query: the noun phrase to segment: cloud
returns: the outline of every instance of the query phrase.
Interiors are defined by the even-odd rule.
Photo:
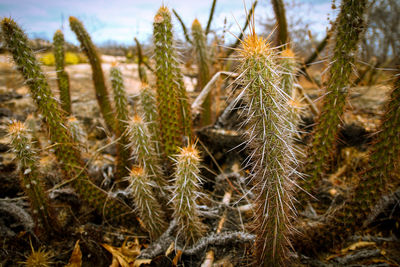
[[[88,0],[84,1],[80,0],[59,1],[49,0],[2,0],[0,7],[0,15],[13,17],[23,26],[31,37],[36,33],[44,34],[50,38],[57,29],[63,28],[67,40],[77,44],[77,40],[68,25],[68,16],[73,15],[82,20],[95,42],[100,43],[112,39],[125,44],[133,44],[133,36],[137,36],[140,41],[147,41],[152,34],[152,22],[157,9],[164,2],[166,6],[177,11],[189,29],[194,18],[198,18],[205,28],[207,21],[212,1],[174,0]],[[227,18],[229,30],[237,35],[240,31],[234,19],[236,19],[241,28],[244,23],[246,15],[243,6],[243,0],[218,0],[216,7],[212,28],[222,32],[224,19]],[[300,0],[317,12],[306,12],[296,11],[294,15],[306,17],[315,24],[312,29],[318,31],[323,31],[327,24],[326,15],[330,8],[329,0]],[[256,12],[256,18],[269,12],[270,8],[260,0]],[[181,27],[174,17],[175,31],[182,39]],[[251,7],[251,1],[246,1],[247,9]],[[231,34],[227,34],[228,41],[234,38]]]

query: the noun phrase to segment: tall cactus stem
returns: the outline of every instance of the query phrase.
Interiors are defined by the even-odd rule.
[[[55,62],[57,75],[57,81],[59,90],[61,105],[62,109],[65,111],[67,115],[71,115],[72,110],[71,109],[71,102],[70,89],[69,78],[67,73],[64,69],[64,45],[65,41],[64,40],[64,36],[61,30],[57,30],[54,35],[53,39],[54,51]]]
[[[22,122],[17,121],[13,121],[11,125],[8,128],[8,133],[10,137],[10,142],[12,150],[16,155],[16,156],[19,161],[19,167],[21,183],[22,188],[28,197],[30,203],[33,216],[36,222],[37,230],[38,234],[46,236],[49,236],[53,233],[58,230],[58,226],[54,213],[49,204],[48,198],[44,190],[37,164],[38,160],[36,154],[37,153],[33,147],[30,139],[28,130]]]
[[[332,61],[329,72],[329,78],[326,91],[328,91],[324,99],[323,109],[319,117],[314,131],[312,144],[308,154],[308,158],[304,172],[309,175],[301,184],[304,190],[312,193],[315,187],[317,186],[322,175],[328,168],[335,150],[337,136],[348,93],[350,79],[357,49],[357,45],[364,27],[364,14],[367,4],[366,0],[355,1],[351,0],[343,0],[341,6],[341,10],[337,19],[335,44]],[[300,194],[300,199],[308,197],[304,194]]]
[[[157,100],[160,126],[161,140],[164,154],[169,158],[174,156],[178,152],[178,148],[182,145],[184,136],[191,138],[191,116],[190,109],[183,82],[182,76],[173,46],[173,35],[172,30],[171,15],[169,11],[166,7],[162,6],[158,11],[154,19],[153,27],[153,34],[155,49],[156,73]]]
[[[288,115],[291,111],[288,105],[288,96],[280,86],[280,77],[276,63],[276,53],[265,39],[256,35],[253,28],[250,34],[243,40],[243,46],[240,52],[242,58],[241,75],[245,90],[247,106],[247,124],[249,135],[249,146],[253,151],[248,163],[251,173],[249,179],[254,188],[256,196],[255,218],[253,223],[256,236],[255,246],[256,266],[286,266],[290,264],[288,258],[290,247],[291,221],[294,215],[292,190],[293,184],[292,176],[295,172],[296,160],[292,140],[291,123]]]
[[[129,117],[128,104],[128,100],[126,94],[121,71],[116,67],[112,67],[110,70],[110,77],[112,85],[113,90],[115,107],[116,113],[116,132],[119,139],[117,143],[117,159],[115,175],[116,181],[118,181],[125,177],[129,174],[131,150],[129,145],[129,139],[127,135],[127,130]]]
[[[153,183],[143,168],[134,166],[130,172],[129,179],[130,184],[129,187],[132,191],[132,194],[135,201],[135,205],[140,218],[148,230],[152,239],[158,238],[165,230],[167,225],[165,219],[165,215],[161,205],[160,205],[155,196],[153,190],[157,185]]]
[[[131,142],[129,146],[134,148],[133,155],[135,159],[139,166],[143,168],[151,180],[157,184],[157,189],[162,193],[164,192],[167,185],[167,183],[164,177],[162,169],[160,155],[157,153],[156,144],[152,139],[152,136],[149,132],[147,128],[148,124],[144,122],[141,116],[135,115],[131,121],[129,127],[128,135]]]
[[[207,83],[210,79],[210,62],[208,54],[207,49],[206,37],[199,21],[195,19],[192,25],[192,30],[193,44],[195,48],[198,70],[198,75],[197,86],[200,91]],[[212,115],[212,93],[210,92],[207,96],[202,106],[202,112],[200,116],[200,125],[205,126],[211,124],[213,120]]]
[[[92,71],[92,78],[94,83],[95,93],[102,115],[109,130],[113,133],[116,128],[116,124],[113,111],[104,78],[100,57],[89,35],[83,25],[81,21],[76,18],[72,16],[69,17],[69,21],[71,29],[76,35],[81,45],[82,49],[88,58],[91,65]]]
[[[200,195],[200,186],[202,182],[200,176],[200,156],[198,151],[193,144],[183,148],[182,149],[175,159],[175,182],[171,201],[174,207],[174,212],[173,216],[177,221],[179,230],[178,231],[178,237],[183,239],[184,243],[188,245],[192,244],[198,240],[204,234],[205,227],[199,216],[199,212],[196,201]]]

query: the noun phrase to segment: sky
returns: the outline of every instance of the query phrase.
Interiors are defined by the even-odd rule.
[[[0,0],[0,17],[12,17],[25,30],[29,37],[38,37],[50,40],[57,29],[62,29],[66,40],[74,44],[78,43],[74,34],[70,29],[68,23],[68,16],[75,16],[82,21],[96,44],[100,45],[110,41],[128,45],[133,44],[133,38],[137,37],[141,42],[150,42],[152,34],[152,23],[154,16],[158,9],[163,3],[170,9],[174,8],[182,18],[188,29],[196,17],[205,28],[213,0],[67,0]],[[310,26],[310,30],[321,39],[324,35],[329,24],[328,17],[332,18],[335,14],[331,7],[331,0],[294,0],[297,4],[294,9],[287,9],[287,18],[301,17]],[[246,16],[244,5],[249,9],[253,1],[249,0],[217,0],[214,18],[211,27],[218,32],[222,32],[224,19],[226,18],[228,29],[227,40],[234,39],[234,35],[240,32],[239,26],[244,24]],[[262,31],[262,27],[258,24],[265,18],[273,18],[272,8],[269,0],[260,0],[255,12],[256,24],[256,30]],[[183,37],[181,27],[174,16],[174,30],[179,37]],[[284,1],[292,4],[293,0],[286,0]]]

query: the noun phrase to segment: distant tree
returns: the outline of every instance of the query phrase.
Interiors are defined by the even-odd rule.
[[[365,62],[370,62],[373,57],[376,57],[377,63],[379,65],[391,65],[395,64],[394,59],[396,55],[400,52],[400,0],[374,0],[369,8],[367,21],[368,25],[364,36],[362,40],[361,55],[361,59]]]

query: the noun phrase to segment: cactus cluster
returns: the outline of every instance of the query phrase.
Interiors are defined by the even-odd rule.
[[[114,66],[109,70],[114,99],[109,98],[98,53],[83,25],[78,19],[70,16],[70,24],[90,62],[96,95],[104,121],[116,140],[117,155],[116,160],[115,182],[126,181],[129,185],[123,189],[123,183],[119,183],[118,193],[126,193],[128,202],[123,201],[95,184],[91,179],[80,148],[85,146],[86,136],[77,119],[72,116],[68,77],[64,69],[64,38],[60,30],[54,36],[54,48],[60,97],[60,103],[54,96],[28,42],[26,35],[12,19],[6,17],[0,22],[5,43],[28,86],[33,99],[44,119],[50,141],[66,184],[70,185],[84,202],[105,220],[132,227],[136,234],[147,232],[151,240],[169,240],[173,234],[178,259],[180,251],[196,250],[196,243],[204,244],[205,240],[217,240],[224,223],[218,223],[217,233],[211,238],[204,237],[210,220],[216,217],[208,205],[210,198],[203,198],[205,188],[201,174],[202,160],[192,128],[192,116],[180,66],[174,46],[173,27],[169,10],[163,5],[154,17],[153,29],[155,82],[145,74],[140,44],[136,39],[139,58],[139,74],[142,85],[138,99],[138,107],[131,116],[121,70]],[[400,142],[400,77],[398,73],[381,125],[371,149],[369,164],[360,181],[352,190],[344,204],[334,211],[334,215],[321,219],[317,225],[296,225],[295,189],[298,172],[297,149],[292,142],[297,130],[298,111],[294,106],[296,59],[288,44],[289,40],[284,15],[283,1],[273,0],[273,4],[278,18],[280,47],[274,47],[264,38],[255,33],[253,14],[257,1],[253,5],[246,23],[251,25],[249,34],[239,38],[240,48],[234,48],[239,65],[236,83],[241,92],[238,98],[244,103],[240,112],[243,118],[248,157],[244,165],[247,184],[239,181],[245,196],[237,196],[251,202],[254,214],[245,218],[255,236],[253,246],[254,266],[288,266],[292,264],[292,249],[306,253],[317,245],[321,247],[338,243],[351,231],[359,229],[390,184],[398,185]],[[299,180],[305,191],[312,192],[325,172],[332,156],[346,100],[348,85],[358,41],[364,25],[363,16],[367,0],[343,0],[336,27],[336,38],[323,109],[315,127],[304,170],[309,175],[304,181]],[[9,128],[10,144],[19,161],[21,184],[29,200],[36,223],[41,232],[51,232],[59,228],[41,181],[36,151],[27,128],[22,122],[13,122]],[[198,71],[198,87],[203,88],[210,80],[210,59],[207,53],[207,37],[216,3],[214,0],[206,30],[196,18],[192,26],[192,38],[186,37],[196,51]],[[199,127],[212,124],[211,101],[214,95],[210,94],[204,103]],[[309,195],[301,191],[297,196],[301,202],[309,200]],[[228,180],[232,188],[225,193],[231,198],[236,185]],[[224,212],[221,221],[228,218],[228,212]],[[298,237],[298,232],[305,234],[306,238]],[[200,201],[203,205],[204,214],[199,206]]]

